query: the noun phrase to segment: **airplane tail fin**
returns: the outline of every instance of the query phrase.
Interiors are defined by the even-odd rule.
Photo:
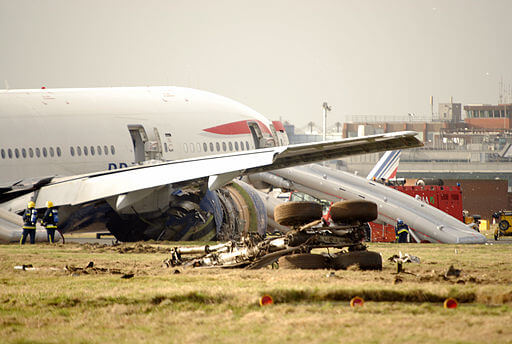
[[[396,177],[398,167],[400,158],[401,150],[395,150],[391,151],[387,151],[381,158],[378,162],[370,172],[367,177],[367,179],[372,179],[374,178],[378,180],[383,179],[391,179]]]

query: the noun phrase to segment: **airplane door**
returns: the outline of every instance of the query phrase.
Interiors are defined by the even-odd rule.
[[[257,149],[261,147],[261,140],[263,137],[261,130],[256,122],[248,122],[248,125],[252,135],[254,142],[256,150]]]
[[[157,128],[155,126],[153,129],[153,136],[150,141],[146,142],[146,146],[145,150],[146,154],[146,158],[152,159],[161,160],[163,159],[162,152],[162,145],[159,133]]]
[[[134,151],[134,163],[138,163],[142,162],[146,160],[145,145],[148,140],[144,127],[141,125],[128,125],[128,127],[131,137],[133,145]]]

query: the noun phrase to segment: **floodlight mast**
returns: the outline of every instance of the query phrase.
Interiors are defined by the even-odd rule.
[[[327,102],[324,102],[322,106],[323,110],[323,141],[326,141],[326,127],[327,115],[327,111],[331,111],[331,107],[329,106]]]

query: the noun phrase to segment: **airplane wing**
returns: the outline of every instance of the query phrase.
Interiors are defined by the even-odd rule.
[[[36,202],[36,207],[44,207],[46,200],[52,200],[55,206],[76,205],[118,195],[124,195],[138,191],[151,189],[164,185],[209,177],[209,187],[213,189],[217,188],[228,182],[235,177],[251,173],[268,171],[281,168],[311,163],[354,155],[396,149],[418,147],[423,145],[415,136],[415,132],[408,131],[404,132],[390,133],[331,141],[283,146],[236,153],[190,159],[137,166],[125,169],[110,171],[105,171],[83,175],[55,179],[50,183],[39,187]]]

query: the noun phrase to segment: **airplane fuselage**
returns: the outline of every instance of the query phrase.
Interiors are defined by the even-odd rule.
[[[20,180],[48,176],[65,176],[126,167],[148,160],[174,160],[249,150],[267,146],[287,144],[285,132],[276,133],[271,121],[250,108],[227,98],[207,92],[177,87],[135,87],[129,88],[25,90],[0,91],[0,186],[7,186]]]
[[[233,100],[204,91],[175,87],[136,87],[120,88],[14,90],[0,91],[0,210],[19,214],[29,201],[34,201],[37,208],[44,208],[46,201],[52,201],[59,209],[59,226],[63,231],[108,229],[121,241],[154,240],[234,239],[250,230],[256,230],[262,235],[266,229],[266,210],[261,198],[251,188],[232,181],[241,175],[332,159],[350,155],[421,145],[412,132],[392,133],[324,142],[290,145],[281,122],[272,122],[254,110]],[[12,217],[0,214],[0,220],[10,221],[3,240],[10,241],[20,233],[12,236]]]

